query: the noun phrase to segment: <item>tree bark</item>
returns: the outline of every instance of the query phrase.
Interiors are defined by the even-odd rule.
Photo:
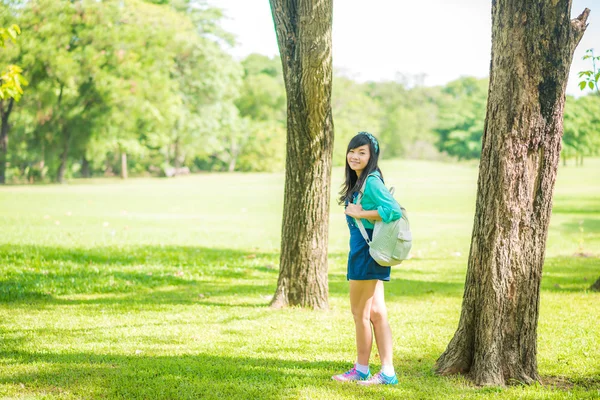
[[[330,188],[333,144],[333,125],[331,109],[332,71],[332,0],[270,0],[283,68],[287,99],[287,147],[285,189],[279,277],[276,291],[271,303],[274,308],[295,305],[313,308],[328,308],[327,255]]]
[[[571,0],[497,0],[492,2],[492,54],[488,102],[479,174],[475,217],[461,314],[458,328],[446,350],[437,361],[436,371],[441,374],[465,373],[478,385],[503,385],[511,383],[530,383],[539,380],[537,368],[537,330],[541,276],[563,130],[563,114],[566,84],[574,50],[584,33],[589,10],[585,10],[577,19],[570,21]]]
[[[8,151],[8,136],[10,128],[8,120],[12,110],[14,103],[14,98],[9,98],[7,106],[5,110],[5,103],[8,100],[0,100],[0,118],[1,122],[0,131],[0,184],[6,184],[6,167]]]

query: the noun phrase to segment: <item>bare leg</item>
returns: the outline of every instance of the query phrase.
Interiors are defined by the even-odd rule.
[[[393,366],[393,352],[392,345],[393,345],[391,329],[388,321],[387,310],[384,298],[384,283],[381,281],[377,281],[374,295],[371,303],[370,314],[370,321],[372,322],[377,346],[379,353],[382,365]]]
[[[354,319],[356,331],[357,359],[357,363],[364,365],[368,365],[371,351],[373,338],[370,319],[371,313],[372,303],[378,280],[350,280],[350,295],[351,309]]]

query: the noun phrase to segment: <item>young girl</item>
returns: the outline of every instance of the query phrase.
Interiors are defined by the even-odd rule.
[[[346,206],[345,213],[350,232],[350,250],[348,260],[347,273],[350,289],[350,300],[356,331],[357,358],[353,368],[345,373],[333,376],[334,381],[356,381],[362,385],[385,384],[398,384],[392,361],[392,337],[384,297],[384,281],[390,281],[390,268],[378,265],[369,254],[369,247],[353,219],[360,217],[370,239],[372,237],[374,221],[390,222],[401,218],[401,209],[384,185],[382,174],[378,166],[379,144],[374,136],[366,132],[361,132],[349,141],[345,172],[345,182],[340,193],[340,203]],[[369,361],[373,339],[372,326],[382,365],[380,372],[371,377],[369,369]],[[366,179],[366,184],[361,200],[361,205],[356,204],[358,195]]]

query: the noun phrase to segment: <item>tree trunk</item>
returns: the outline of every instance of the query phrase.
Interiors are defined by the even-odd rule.
[[[174,161],[175,175],[178,175],[181,167],[181,152],[180,139],[178,136],[174,143]]]
[[[539,380],[537,369],[537,330],[541,276],[563,129],[563,112],[567,79],[573,53],[586,28],[588,9],[576,20],[570,21],[571,0],[497,0],[492,2],[492,55],[488,101],[479,174],[475,217],[461,314],[458,328],[446,350],[437,361],[436,371],[441,374],[466,373],[478,385],[504,385],[508,383],[530,383]]]
[[[228,172],[230,172],[230,173],[235,171],[236,164],[237,160],[237,157],[234,157],[232,156],[228,164]]]
[[[128,178],[127,159],[127,155],[125,151],[121,150],[121,171],[120,176],[122,179],[126,179]]]
[[[83,178],[90,178],[91,176],[91,172],[89,162],[86,157],[85,155],[82,159],[81,170],[81,174]]]
[[[1,122],[0,131],[0,184],[6,184],[6,168],[8,149],[8,135],[10,127],[8,120],[14,104],[14,99],[10,98],[8,101],[8,105],[6,109],[4,108],[6,100],[0,100],[0,118]]]
[[[61,154],[59,167],[57,173],[57,183],[65,183],[65,179],[64,177],[67,165],[70,140],[70,134],[68,130],[65,134],[63,146],[63,150]]]
[[[45,142],[42,138],[41,143],[41,155],[39,164],[40,172],[40,180],[44,181],[45,177]]]
[[[280,269],[276,292],[271,304],[274,308],[292,305],[315,308],[328,308],[327,259],[329,207],[333,141],[333,124],[331,110],[332,66],[331,40],[332,18],[332,0],[270,0],[271,7],[282,61],[287,98],[287,146],[284,208],[282,226]]]
[[[590,290],[600,292],[600,278],[598,278],[598,279],[591,287],[590,285]]]

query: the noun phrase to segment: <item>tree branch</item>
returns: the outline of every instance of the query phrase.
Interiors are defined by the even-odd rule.
[[[589,8],[585,8],[583,12],[575,19],[571,20],[571,24],[575,38],[575,44],[578,44],[586,29],[588,25],[587,20],[591,11]]]

